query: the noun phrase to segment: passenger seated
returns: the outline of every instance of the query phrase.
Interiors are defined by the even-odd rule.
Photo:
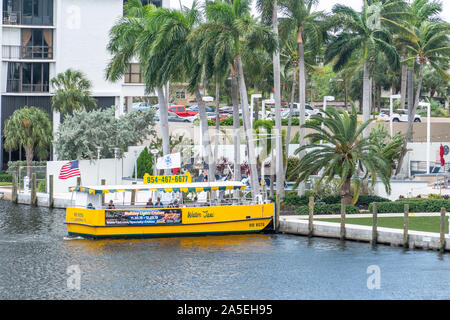
[[[152,208],[154,205],[152,199],[153,198],[149,198],[148,202],[147,202],[145,207],[148,208]]]
[[[160,197],[157,197],[157,201],[154,206],[154,207],[158,208],[162,208],[163,207],[163,203],[162,205]]]
[[[107,209],[115,209],[115,204],[114,206],[113,200],[110,200],[107,206]]]

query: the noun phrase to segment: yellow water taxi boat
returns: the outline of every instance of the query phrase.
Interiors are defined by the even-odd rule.
[[[127,185],[109,186],[78,186],[70,189],[75,195],[75,205],[66,209],[66,224],[69,235],[91,238],[99,238],[130,237],[134,238],[145,237],[189,236],[198,235],[255,233],[273,230],[274,207],[273,203],[261,200],[254,202],[223,197],[225,192],[246,189],[242,182],[228,181],[221,182],[208,182],[188,183]],[[169,202],[156,205],[154,203],[138,202],[137,198],[152,196],[156,194],[178,194],[180,201],[174,204]],[[192,201],[188,202],[188,194],[205,192],[209,195],[205,202],[199,202],[194,196]],[[117,199],[113,207],[105,205],[105,196],[110,198],[112,193]],[[211,197],[211,192],[215,193],[216,197]]]

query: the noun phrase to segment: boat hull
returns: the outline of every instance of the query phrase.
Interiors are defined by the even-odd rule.
[[[67,208],[66,217],[66,222],[69,235],[74,236],[81,236],[87,238],[135,238],[188,236],[257,233],[273,230],[272,224],[273,216],[273,204],[258,205],[228,206],[183,208],[177,209],[181,219],[177,222],[164,222],[162,218],[156,222],[150,219],[152,211],[169,212],[173,215],[174,209],[131,209],[109,210],[94,210],[74,208]],[[133,215],[134,223],[150,223],[147,225],[132,225],[123,218],[124,214]],[[121,221],[108,219],[112,214],[123,217]],[[142,220],[141,214],[146,215],[146,220]],[[118,225],[111,225],[114,221]]]

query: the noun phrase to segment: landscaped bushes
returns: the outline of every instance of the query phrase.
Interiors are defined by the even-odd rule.
[[[377,205],[377,211],[380,213],[404,213],[404,204],[409,204],[409,212],[440,212],[441,208],[445,208],[448,212],[450,209],[450,201],[448,200],[419,199],[403,199],[393,202],[379,202]],[[372,211],[372,205],[371,203],[368,210]]]
[[[2,171],[1,173],[0,171],[0,182],[12,182],[12,175],[10,173]]]
[[[314,215],[331,214],[340,214],[341,206],[340,204],[327,204],[323,205],[315,205],[314,208]],[[358,207],[351,205],[347,205],[346,208],[346,214],[355,214],[359,213],[359,211]],[[308,215],[309,213],[309,206],[301,206],[296,210],[297,214],[302,215]]]
[[[386,198],[381,197],[374,195],[360,195],[355,205],[358,206],[368,206],[372,203],[375,202],[390,202],[390,200]],[[322,198],[321,201],[327,204],[337,204],[341,202],[341,196],[339,195],[335,195],[333,196],[327,196]]]

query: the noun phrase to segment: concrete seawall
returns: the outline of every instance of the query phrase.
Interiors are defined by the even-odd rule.
[[[417,248],[439,250],[440,246],[440,233],[416,231],[408,231],[409,248]],[[299,219],[295,217],[286,217],[280,216],[280,227],[279,231],[282,233],[308,236],[308,228],[309,220]],[[340,239],[340,223],[320,221],[314,219],[313,228],[313,236]],[[377,227],[377,243],[398,246],[402,246],[403,240],[403,230],[400,229]],[[346,240],[350,240],[366,242],[370,242],[372,238],[372,226],[353,225],[347,222],[345,228]],[[450,235],[445,235],[446,242],[445,247],[445,251],[450,251]]]

